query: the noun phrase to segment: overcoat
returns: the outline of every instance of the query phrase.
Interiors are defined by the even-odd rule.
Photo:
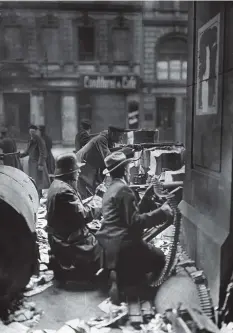
[[[86,130],[82,129],[79,133],[78,132],[75,138],[75,146],[76,152],[86,145],[90,140],[92,137]]]
[[[29,156],[28,163],[28,168],[29,176],[35,181],[36,185],[39,190],[46,189],[48,189],[50,185],[50,181],[47,168],[46,161],[47,155],[46,146],[44,141],[40,136],[36,135],[34,137],[30,139],[27,149],[19,156],[24,157]],[[39,171],[39,166],[43,167],[43,169]]]
[[[127,246],[140,247],[142,240],[142,236],[144,228],[151,228],[151,227],[161,223],[166,220],[166,214],[161,209],[157,209],[151,212],[145,213],[140,213],[139,208],[136,203],[136,198],[134,193],[124,180],[120,179],[114,179],[110,185],[103,198],[103,206],[102,210],[103,214],[103,222],[101,228],[96,234],[96,236],[101,246],[104,250],[105,256],[105,267],[108,269],[116,269],[119,254],[121,249]]]
[[[65,266],[69,266],[72,265],[76,267],[80,264],[85,264],[92,263],[99,259],[100,251],[98,243],[94,235],[89,230],[86,225],[88,222],[92,221],[95,211],[95,207],[90,203],[84,205],[77,191],[67,183],[56,178],[51,185],[48,192],[47,205],[48,232],[52,253],[57,257],[55,258]]]
[[[105,157],[111,153],[109,148],[108,131],[103,131],[98,135],[94,137],[82,148],[76,154],[78,162],[86,164],[81,168],[78,180],[78,190],[82,198],[83,199],[87,198],[93,195],[97,186],[103,182],[104,178],[103,173],[104,168],[105,170],[105,165],[104,161]]]
[[[46,134],[45,134],[41,137],[44,139],[47,151],[46,166],[47,164],[48,173],[52,175],[54,174],[55,166],[55,161],[54,157],[52,153],[52,139]]]

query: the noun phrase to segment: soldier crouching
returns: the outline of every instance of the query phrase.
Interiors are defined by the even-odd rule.
[[[52,258],[51,263],[51,267],[54,271],[55,279],[61,282],[72,281],[89,281],[93,279],[100,266],[100,249],[97,241],[94,236],[89,230],[86,225],[91,221],[96,214],[100,214],[102,202],[99,203],[98,207],[94,207],[92,203],[87,204],[83,204],[80,196],[77,190],[77,178],[81,164],[78,164],[75,154],[63,154],[56,159],[55,178],[48,192],[47,206],[48,234]]]

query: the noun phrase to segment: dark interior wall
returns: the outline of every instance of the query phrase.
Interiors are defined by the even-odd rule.
[[[186,164],[186,177],[184,189],[184,199],[180,205],[183,216],[183,229],[182,242],[192,258],[196,260],[197,266],[205,271],[215,305],[219,303],[219,296],[220,286],[225,283],[233,267],[233,236],[231,223],[232,181],[232,131],[233,109],[233,42],[233,11],[232,2],[197,2],[189,4],[189,54],[187,92],[186,144],[187,149]],[[213,25],[202,30],[203,26],[218,14],[220,15],[216,41],[217,45],[211,41],[215,33],[209,33],[208,30],[216,30]],[[216,74],[215,65],[209,75],[205,75],[207,70],[206,61],[212,62],[215,55],[218,63]],[[203,81],[203,101],[202,110],[200,106],[200,96],[197,90],[199,78]],[[213,103],[213,93],[214,89],[217,97]],[[205,102],[205,97],[209,94],[209,98]],[[198,46],[201,39],[201,48]],[[208,55],[208,49],[212,49]]]

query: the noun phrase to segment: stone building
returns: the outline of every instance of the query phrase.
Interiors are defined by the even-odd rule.
[[[141,117],[144,128],[159,128],[159,140],[176,141],[185,143],[185,124],[186,102],[186,88],[187,66],[188,53],[187,32],[187,21],[188,1],[145,1],[143,7],[143,46],[142,91],[142,98]]]
[[[93,132],[98,132],[104,129],[110,124],[128,127],[128,111],[135,111],[131,108],[139,108],[140,94],[140,65],[142,57],[142,29],[141,2],[134,2],[75,2],[71,3],[65,2],[16,2],[1,2],[0,21],[0,123],[9,126],[19,140],[27,140],[29,123],[45,124],[48,132],[55,143],[66,145],[73,145],[76,133],[82,118],[89,118],[93,125]]]
[[[189,9],[189,47],[187,87],[186,152],[186,176],[184,186],[184,197],[180,207],[183,217],[183,243],[191,258],[195,260],[198,267],[204,270],[215,306],[221,307],[223,303],[223,297],[233,269],[233,231],[232,188],[233,132],[233,49],[233,2],[205,1],[203,2],[190,2]]]
[[[66,2],[1,2],[0,31],[0,123],[10,127],[16,138],[26,141],[29,123],[45,124],[55,144],[72,145],[82,118],[89,118],[93,125],[92,132],[98,132],[104,129],[110,124],[132,128],[160,128],[160,140],[184,141],[184,133],[187,51],[187,23],[186,2],[152,1],[140,2],[114,1],[102,2],[96,1],[80,2]]]

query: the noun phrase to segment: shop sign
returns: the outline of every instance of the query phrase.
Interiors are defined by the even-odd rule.
[[[85,89],[107,89],[132,90],[136,90],[138,87],[138,77],[129,75],[119,76],[115,76],[89,75],[85,75],[83,78],[83,85]]]

